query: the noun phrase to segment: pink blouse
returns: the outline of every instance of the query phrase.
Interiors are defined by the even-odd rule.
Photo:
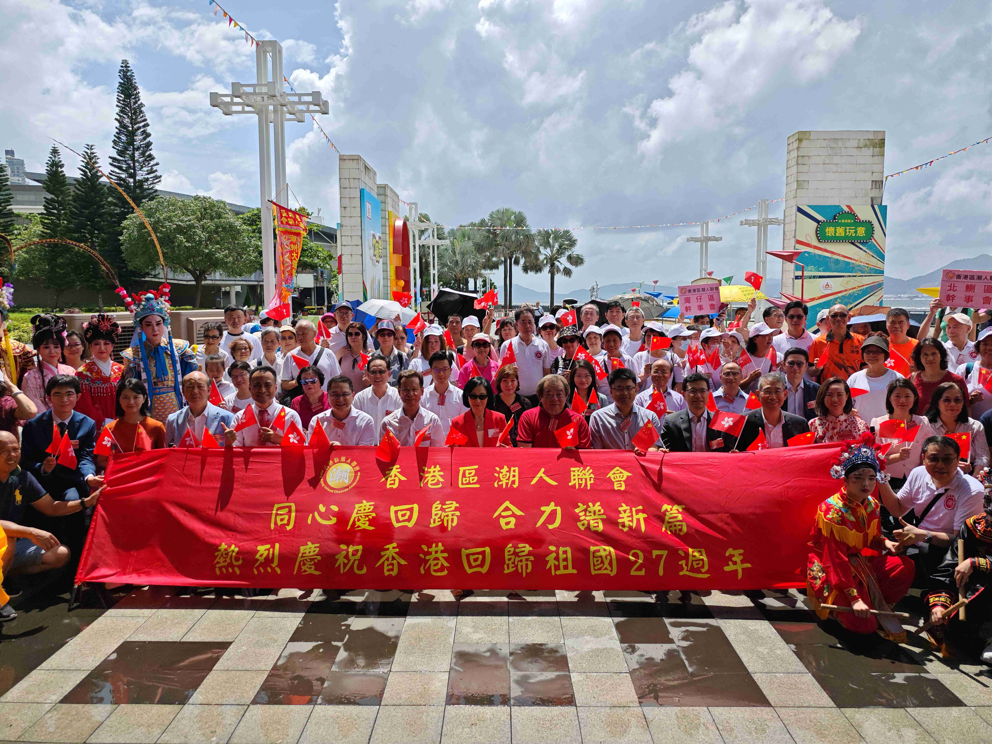
[[[50,409],[45,393],[45,386],[51,378],[58,374],[64,374],[76,377],[76,369],[66,364],[58,364],[57,369],[41,361],[40,365],[43,369],[44,379],[42,381],[42,371],[37,367],[29,370],[25,373],[22,381],[21,388],[31,401],[35,403],[39,413]]]
[[[816,443],[837,442],[858,439],[868,430],[868,424],[856,414],[852,412],[839,417],[827,416],[817,417],[809,422],[810,431],[814,433]]]

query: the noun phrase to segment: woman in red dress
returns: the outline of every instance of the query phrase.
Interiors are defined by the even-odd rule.
[[[113,348],[121,329],[113,316],[99,314],[91,317],[90,321],[84,325],[83,336],[89,348],[90,357],[76,373],[81,385],[81,393],[75,410],[94,419],[98,434],[104,425],[115,418],[117,387],[123,372],[123,365],[112,360]]]
[[[900,623],[891,617],[872,615],[871,610],[887,611],[908,592],[915,574],[912,559],[894,554],[898,545],[882,536],[879,515],[880,505],[871,495],[879,481],[887,482],[872,436],[867,434],[841,454],[831,469],[831,476],[845,482],[839,492],[822,503],[818,508],[811,534],[807,570],[808,595],[817,614],[823,620],[832,616],[845,628],[856,633],[878,633],[897,642],[905,642],[905,633]],[[840,612],[823,608],[823,604],[850,607],[852,612]]]

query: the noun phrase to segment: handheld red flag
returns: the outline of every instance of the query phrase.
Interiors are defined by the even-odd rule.
[[[284,405],[273,419],[270,425],[270,429],[279,429],[286,433],[287,415],[286,413],[287,409]]]
[[[468,437],[455,428],[450,428],[445,441],[445,446],[460,446],[468,443]]]
[[[443,336],[445,340],[448,349],[453,351],[457,346],[452,338],[449,330],[445,329]]]
[[[418,312],[405,327],[411,330],[416,334],[426,329],[427,325],[420,314]]]
[[[176,447],[183,448],[191,448],[199,446],[199,445],[193,432],[192,428],[187,427],[186,431]]]
[[[322,339],[330,339],[331,336],[330,331],[324,324],[323,320],[319,320],[316,324],[317,328],[317,337],[318,341]]]
[[[659,418],[663,418],[667,413],[667,402],[664,394],[660,391],[656,389],[653,390],[651,400],[646,408],[656,414]]]
[[[770,369],[774,369],[778,364],[777,359],[777,353],[774,347],[770,347],[766,357],[770,362]]]
[[[94,450],[94,455],[99,455],[108,456],[112,453],[115,446],[119,447],[110,429],[105,426],[97,440]]]
[[[992,392],[992,371],[983,367],[978,367],[978,385],[982,387],[987,391]]]
[[[624,364],[622,359],[618,357],[614,358],[611,358],[612,366],[614,370],[617,369],[625,368],[625,364]]]
[[[573,394],[573,396],[570,407],[573,411],[579,414],[583,414],[587,409],[588,407],[586,403],[582,398],[577,389]]]
[[[152,441],[143,427],[139,426],[136,432],[134,444],[134,451],[150,451],[152,448]]]
[[[498,303],[498,297],[497,290],[491,289],[480,298],[475,300],[474,305],[475,309],[485,309]]]
[[[892,448],[893,444],[892,441],[884,444],[880,445],[879,450],[879,454],[884,457]]]
[[[713,417],[710,423],[710,428],[718,431],[725,432],[733,436],[739,436],[746,420],[744,415],[731,412],[719,413]]]
[[[220,448],[220,445],[216,439],[207,427],[205,426],[201,443],[202,448]]]
[[[368,354],[362,353],[357,361],[357,369],[364,371],[368,364],[370,358]]]
[[[376,450],[376,459],[388,462],[393,462],[398,456],[400,449],[400,443],[390,430],[387,428]]]
[[[569,447],[577,447],[578,443],[578,436],[576,422],[571,422],[560,429],[556,430],[555,435],[559,443],[562,448]]]
[[[793,447],[813,444],[815,439],[815,434],[812,432],[807,432],[792,437],[786,442],[787,446]]]
[[[288,425],[279,446],[304,446],[306,441],[305,434],[295,420],[291,420]]]
[[[855,387],[851,387],[850,390],[852,399],[869,393],[869,390]]]
[[[908,360],[896,351],[890,347],[890,357],[885,361],[884,366],[895,371],[904,377],[909,377],[911,370]]]
[[[57,455],[60,450],[62,440],[62,436],[57,425],[53,419],[53,432],[52,439],[46,450],[47,453],[51,455]]]
[[[605,379],[608,375],[601,363],[596,359],[590,356],[590,360],[594,368],[596,375],[598,381]]]
[[[234,428],[235,431],[242,431],[252,426],[256,426],[258,422],[252,405],[248,405],[243,411]]]
[[[748,365],[753,364],[753,361],[750,356],[746,351],[742,351],[740,355],[737,359],[737,363],[738,363],[742,370]]]
[[[647,452],[649,448],[655,445],[659,439],[659,435],[652,423],[649,421],[644,424],[631,441],[635,448],[639,449],[643,452]]]
[[[310,365],[310,362],[294,354],[291,354],[291,357],[298,370],[302,369]]]
[[[472,365],[471,376],[474,377],[483,377],[483,374],[476,363],[473,361]]]
[[[721,366],[721,362],[718,347],[714,347],[713,351],[707,359],[707,363],[711,368],[715,370]]]
[[[209,403],[218,406],[222,405],[224,401],[224,397],[220,392],[214,379],[211,379],[211,388],[208,400]]]
[[[749,271],[745,271],[745,281],[753,287],[756,291],[760,289],[763,281],[763,277],[755,272]]]
[[[573,326],[577,326],[577,317],[575,309],[571,309],[564,313],[561,317],[561,321],[564,327]]]
[[[648,349],[645,343],[642,342],[638,349],[638,353],[639,352],[647,351]]]
[[[516,363],[514,348],[511,340],[511,342],[507,344],[507,348],[500,362],[500,368],[512,364]]]
[[[77,459],[73,448],[71,440],[67,434],[61,441],[57,460],[57,464],[65,467],[71,470],[75,470],[77,466]],[[139,426],[139,433],[143,431]]]
[[[404,308],[409,307],[413,298],[411,293],[397,291],[393,291],[392,296],[393,300],[399,303]]]
[[[456,352],[456,363],[459,370],[467,364],[467,360],[463,355]]]
[[[970,450],[971,434],[968,432],[962,432],[958,433],[948,433],[945,435],[953,439],[959,444],[960,450],[960,460],[968,460],[970,456]]]
[[[665,350],[671,347],[671,339],[665,336],[653,335],[651,339],[650,350],[652,352]]]
[[[881,438],[888,438],[901,439],[905,436],[906,425],[904,421],[896,419],[889,419],[880,423],[877,432],[877,436]]]
[[[758,451],[767,448],[767,441],[763,430],[759,429],[758,435],[755,439],[746,449],[746,451]]]
[[[510,442],[510,434],[514,424],[514,420],[512,416],[508,418],[505,428],[504,427],[497,440],[497,446],[501,446]]]
[[[588,402],[588,406],[590,407],[599,405],[598,396],[595,388],[593,386],[590,391]]]
[[[314,430],[309,439],[308,445],[312,447],[322,447],[320,448],[330,447],[331,444],[323,425],[318,421],[314,427]]]
[[[751,392],[748,397],[745,406],[745,410],[753,410],[761,408],[761,404],[755,392]]]
[[[430,431],[433,426],[429,425],[420,430],[416,432],[414,443],[414,447],[420,447],[423,441],[426,436]]]
[[[710,412],[717,412],[718,408],[715,402],[715,399],[711,391],[708,396],[706,407]]]
[[[905,432],[902,437],[903,441],[911,443],[915,441],[916,435],[920,432],[921,428],[916,422],[911,420],[906,426]]]

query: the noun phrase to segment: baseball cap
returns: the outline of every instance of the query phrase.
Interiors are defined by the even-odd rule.
[[[613,324],[609,324],[602,327],[602,335],[604,336],[608,333],[615,333],[621,337],[623,336],[622,331],[619,327]]]
[[[487,334],[483,333],[476,333],[472,338],[472,343],[483,341],[489,344],[492,343],[491,339]]]
[[[376,335],[385,330],[392,331],[395,335],[396,329],[394,323],[390,320],[380,320],[376,331]]]
[[[701,341],[711,338],[720,338],[723,334],[716,328],[711,327],[706,329],[701,333],[700,338]]]
[[[751,337],[763,335],[777,335],[781,333],[781,329],[776,329],[770,328],[766,323],[756,323],[750,330],[750,335]]]
[[[979,333],[976,340],[976,344],[980,342],[985,338],[992,334],[992,325],[983,330]]]
[[[669,330],[668,335],[670,338],[685,337],[692,336],[694,332],[689,330],[682,324],[676,324]]]
[[[345,308],[349,310],[353,310],[352,306],[347,302],[342,301],[335,304],[332,310],[335,312],[340,309]]]
[[[481,328],[480,320],[474,316],[468,316],[462,320],[462,327],[471,326]]]
[[[874,346],[880,348],[888,357],[889,353],[889,346],[888,342],[885,338],[877,336],[871,336],[864,339],[861,346],[862,354],[866,346]]]
[[[829,318],[829,309],[824,309],[818,312],[816,322],[818,323]]]
[[[744,346],[745,344],[742,334],[741,334],[735,330],[725,334],[720,334],[736,339],[741,346]]]
[[[557,321],[556,317],[549,314],[544,314],[540,319],[538,326],[540,328],[548,324],[550,324],[557,327]]]
[[[601,329],[598,325],[591,325],[582,332],[583,338],[587,338],[589,333],[595,333],[601,336],[603,335],[603,331]]]
[[[950,315],[946,317],[947,321],[952,319],[970,328],[973,326],[973,321],[967,314],[963,313],[955,313]]]
[[[555,314],[555,316],[554,316],[557,321],[558,318],[570,311],[566,308],[560,308]]]
[[[434,336],[443,337],[445,329],[437,325],[432,324],[427,327],[423,332],[423,337]]]
[[[662,335],[666,335],[664,327],[659,323],[654,321],[650,321],[644,324],[643,328],[644,332],[649,330]]]

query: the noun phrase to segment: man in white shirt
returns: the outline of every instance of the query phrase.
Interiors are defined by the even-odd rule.
[[[378,433],[383,419],[389,414],[401,408],[402,402],[397,389],[388,384],[390,372],[387,362],[380,354],[371,358],[367,366],[366,371],[371,381],[371,386],[359,392],[354,398],[354,407],[372,417],[374,426],[374,432]]]
[[[748,397],[740,388],[740,383],[742,379],[742,371],[740,365],[735,362],[727,362],[722,367],[720,373],[721,388],[714,393],[714,400],[717,408],[722,412],[731,412],[739,414],[744,412]]]
[[[520,385],[519,394],[529,398],[537,406],[536,388],[539,381],[550,372],[550,350],[543,339],[535,338],[536,323],[534,313],[530,308],[524,307],[515,312],[514,319],[518,335],[502,344],[500,353],[501,359],[507,354],[507,348],[512,346],[518,371]]]
[[[421,406],[435,414],[440,420],[443,432],[446,438],[449,430],[451,419],[463,414],[467,409],[462,402],[462,390],[450,384],[451,365],[446,353],[439,351],[434,353],[428,361],[433,375],[433,385],[424,390],[421,401]]]
[[[220,347],[229,354],[230,345],[234,340],[243,338],[251,345],[252,351],[249,361],[255,361],[261,354],[261,345],[259,339],[253,335],[242,330],[247,319],[243,309],[233,304],[227,306],[224,311],[224,320],[228,327],[221,340]]]
[[[328,439],[333,446],[373,446],[377,443],[375,426],[372,417],[354,407],[354,392],[352,380],[343,374],[328,380],[327,387],[331,409],[320,413],[312,418],[308,428],[307,437],[309,442],[317,426],[322,426]]]
[[[648,409],[663,419],[666,414],[684,410],[688,407],[685,398],[679,393],[672,390],[669,384],[673,373],[673,365],[671,360],[666,356],[654,360],[651,364],[649,377],[650,387],[637,395],[635,399],[635,405]],[[663,394],[665,405],[662,411],[658,405],[653,405],[654,395],[656,391]]]
[[[968,339],[973,327],[973,321],[967,314],[959,312],[948,316],[946,320],[946,329],[948,340],[943,343],[948,354],[948,368],[953,370],[955,366],[960,366],[977,360],[979,355],[974,342]]]
[[[736,444],[735,450],[743,452],[763,433],[766,447],[771,448],[787,447],[789,440],[798,435],[809,432],[808,422],[804,418],[785,412],[783,407],[787,400],[786,377],[780,372],[771,372],[761,376],[758,381],[757,395],[762,407],[745,414],[745,423]]]
[[[316,344],[316,329],[312,322],[307,320],[299,320],[295,328],[298,347],[284,358],[281,374],[281,386],[283,391],[290,391],[297,387],[296,379],[300,369],[306,366],[315,366],[323,373],[325,381],[340,374],[340,368],[335,355],[331,350]]]
[[[293,422],[302,432],[302,424],[298,413],[276,402],[277,383],[274,371],[267,367],[257,367],[250,372],[249,385],[253,402],[236,416],[234,428],[225,428],[225,444],[243,447],[266,446],[279,446],[287,429]],[[256,423],[240,430],[236,428],[250,412],[254,415]],[[285,423],[281,426],[275,423],[281,412],[285,412]]]
[[[790,348],[800,348],[808,352],[809,348],[813,341],[814,336],[806,330],[806,326],[808,314],[808,308],[802,301],[791,301],[784,308],[786,327],[785,332],[774,337],[771,344],[775,350],[780,360]]]
[[[415,370],[405,370],[400,373],[398,389],[403,406],[384,418],[377,433],[380,441],[387,430],[391,431],[402,446],[415,446],[416,434],[426,428],[428,429],[420,446],[443,447],[446,437],[442,430],[441,420],[433,413],[423,408],[420,403],[423,392],[423,376]]]
[[[218,443],[224,439],[226,427],[233,427],[235,414],[209,403],[209,379],[204,372],[194,371],[184,376],[182,384],[182,392],[187,405],[183,408],[169,415],[166,422],[165,447],[177,447],[190,427],[197,442],[202,442],[204,429],[208,428]]]

